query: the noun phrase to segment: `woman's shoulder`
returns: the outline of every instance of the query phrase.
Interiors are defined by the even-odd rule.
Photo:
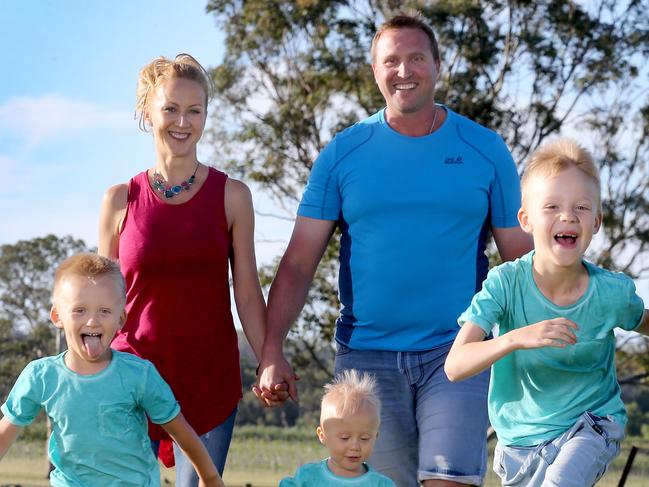
[[[128,191],[129,187],[128,183],[122,183],[111,186],[107,189],[104,195],[104,206],[109,209],[114,210],[118,210],[126,208],[128,200]]]

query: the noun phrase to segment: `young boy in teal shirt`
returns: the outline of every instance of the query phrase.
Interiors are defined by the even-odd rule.
[[[320,425],[315,430],[320,442],[330,450],[330,457],[319,462],[305,464],[299,468],[294,477],[287,477],[280,482],[279,487],[334,487],[338,486],[373,487],[395,487],[394,482],[370,467],[366,461],[371,454],[378,434],[380,418],[380,402],[376,393],[375,379],[368,374],[361,374],[354,369],[346,370],[331,383],[325,386],[326,391],[322,399]]]
[[[522,206],[518,214],[521,227],[534,238],[535,250],[513,262],[506,263],[491,270],[480,291],[458,321],[462,327],[447,358],[445,370],[451,381],[465,379],[493,365],[489,395],[489,417],[499,439],[494,458],[494,469],[506,486],[591,486],[603,475],[607,466],[618,453],[626,418],[614,364],[615,340],[614,327],[648,334],[649,315],[630,278],[623,274],[603,270],[582,258],[602,221],[599,176],[590,154],[573,141],[562,139],[537,149],[522,177]],[[485,340],[496,324],[498,328],[497,338]]]
[[[0,421],[0,460],[16,439],[21,429],[31,423],[44,408],[53,426],[49,444],[49,455],[54,468],[50,477],[51,485],[58,487],[160,486],[160,473],[147,432],[147,417],[161,425],[187,454],[199,474],[201,487],[224,487],[222,481],[203,444],[184,418],[170,388],[150,362],[129,354],[111,350],[110,344],[116,332],[125,321],[125,284],[117,263],[94,254],[78,254],[64,261],[57,269],[52,297],[53,304],[50,315],[55,327],[64,329],[68,350],[62,354],[33,361],[22,372],[1,409],[4,416]]]

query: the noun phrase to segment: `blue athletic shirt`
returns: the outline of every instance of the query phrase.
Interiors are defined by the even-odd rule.
[[[445,107],[448,117],[439,129],[427,136],[411,137],[400,134],[386,123],[383,110],[339,133],[323,150],[315,162],[298,211],[299,216],[337,221],[342,231],[340,249],[339,296],[342,307],[337,323],[336,340],[353,349],[403,351],[428,350],[452,341],[458,330],[457,317],[468,305],[487,274],[488,260],[484,253],[488,229],[518,226],[517,213],[520,206],[519,176],[509,151],[500,136]]]

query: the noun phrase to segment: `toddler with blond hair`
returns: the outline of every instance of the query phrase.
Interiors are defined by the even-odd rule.
[[[375,379],[367,373],[362,374],[353,369],[344,371],[326,386],[321,405],[320,425],[315,429],[320,442],[330,451],[330,457],[319,462],[306,464],[299,468],[294,477],[286,477],[279,483],[280,487],[308,487],[342,486],[351,485],[361,487],[394,487],[395,485],[390,479],[372,469],[366,462],[371,454],[378,434],[380,422],[380,402],[376,393]]]

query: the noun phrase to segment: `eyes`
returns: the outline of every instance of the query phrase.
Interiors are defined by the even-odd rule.
[[[178,112],[178,111],[177,107],[173,106],[164,106],[162,109],[163,112],[168,113],[174,113]],[[191,108],[187,111],[192,114],[201,114],[202,110],[198,108]]]
[[[397,57],[393,56],[389,56],[383,60],[383,64],[386,66],[391,67],[399,65],[402,61]],[[416,54],[408,59],[409,62],[417,64],[422,64],[426,62],[426,57],[422,54]]]
[[[360,437],[360,441],[365,442],[370,441],[372,438],[372,436],[368,435],[364,435]],[[347,441],[351,439],[351,436],[347,435],[340,435],[339,438],[342,441]]]
[[[573,208],[577,211],[590,211],[591,209],[592,208],[588,205],[582,204],[578,204]],[[544,205],[543,209],[546,210],[560,210],[560,209],[559,205],[553,203],[549,203],[545,205]]]
[[[85,314],[88,310],[86,308],[82,307],[74,307],[72,310],[72,314],[75,316],[81,316]],[[109,316],[113,313],[112,309],[108,308],[100,308],[98,311],[99,315],[104,316]]]

